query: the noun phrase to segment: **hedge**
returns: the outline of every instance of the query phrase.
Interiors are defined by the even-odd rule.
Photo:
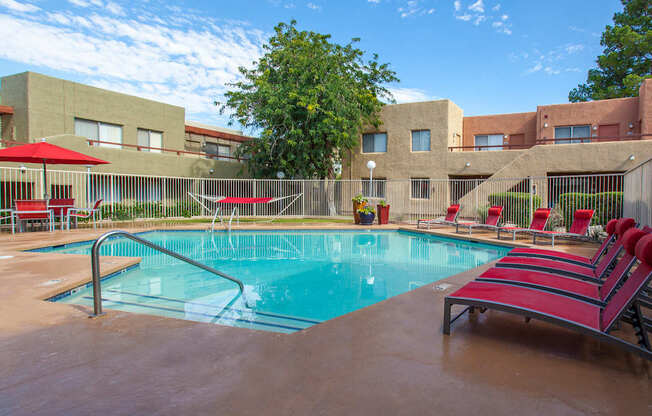
[[[197,204],[193,204],[189,202],[181,202],[171,205],[169,205],[164,208],[162,202],[148,202],[144,203],[127,203],[101,204],[102,218],[114,220],[129,220],[137,218],[159,218],[177,216],[188,217],[201,215],[201,207]]]
[[[578,209],[593,209],[595,212],[592,221],[592,225],[605,225],[610,219],[619,218],[622,214],[623,196],[623,192],[602,192],[593,194],[587,193],[565,193],[559,195],[559,207],[564,218],[564,223],[568,229],[572,223],[574,212]]]
[[[521,227],[528,227],[531,219],[530,210],[530,194],[525,192],[504,192],[500,193],[495,193],[488,196],[489,205],[492,206],[496,205],[503,206],[502,223],[507,222],[514,223]],[[535,209],[541,205],[542,200],[540,196],[534,195],[532,199],[532,207]]]

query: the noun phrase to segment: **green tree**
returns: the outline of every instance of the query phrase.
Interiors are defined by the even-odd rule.
[[[569,101],[576,102],[614,98],[638,96],[639,88],[644,79],[652,77],[652,3],[648,0],[621,0],[624,6],[623,12],[615,13],[613,18],[614,26],[607,25],[602,35],[600,44],[604,47],[603,54],[597,57],[597,67],[588,71],[587,82],[570,91],[569,96]]]
[[[238,150],[239,155],[248,155],[247,169],[256,178],[274,178],[279,170],[288,177],[301,178],[334,178],[334,164],[341,163],[341,156],[358,144],[358,138],[364,125],[380,126],[379,111],[383,104],[381,98],[392,101],[390,93],[382,84],[399,81],[387,63],[379,64],[377,54],[365,62],[363,51],[352,46],[360,39],[355,39],[343,46],[330,42],[330,35],[297,30],[296,21],[281,23],[275,27],[275,33],[263,47],[266,53],[249,69],[241,67],[242,81],[228,84],[229,90],[225,95],[227,101],[221,105],[221,111],[230,110],[232,121],[236,120],[243,126],[260,130],[260,137],[244,144]]]

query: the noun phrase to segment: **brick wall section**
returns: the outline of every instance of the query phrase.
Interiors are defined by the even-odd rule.
[[[474,139],[475,135],[494,134],[511,135],[524,134],[524,144],[529,145],[534,145],[536,140],[536,112],[528,112],[526,113],[519,113],[478,116],[464,117],[463,124],[463,146],[474,146]],[[470,151],[474,149],[464,149]],[[509,142],[509,136],[506,140]]]

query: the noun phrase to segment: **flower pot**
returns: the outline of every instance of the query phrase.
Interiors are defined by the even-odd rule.
[[[360,224],[363,225],[373,225],[375,214],[373,213],[367,213],[369,214],[362,213],[358,213],[360,218]]]
[[[390,205],[380,206],[382,205],[377,205],[378,218],[378,222],[380,225],[384,224],[388,224],[389,214]]]
[[[360,224],[360,217],[358,211],[358,209],[360,209],[367,205],[367,202],[365,201],[358,203],[354,201],[353,203],[353,207],[354,219],[355,224]]]

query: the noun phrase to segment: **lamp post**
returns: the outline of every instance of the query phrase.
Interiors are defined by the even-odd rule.
[[[367,165],[366,165],[370,172],[370,181],[369,179],[370,187],[370,197],[373,197],[373,185],[372,181],[373,175],[373,170],[376,166],[376,163],[372,160],[371,160],[367,162]]]

